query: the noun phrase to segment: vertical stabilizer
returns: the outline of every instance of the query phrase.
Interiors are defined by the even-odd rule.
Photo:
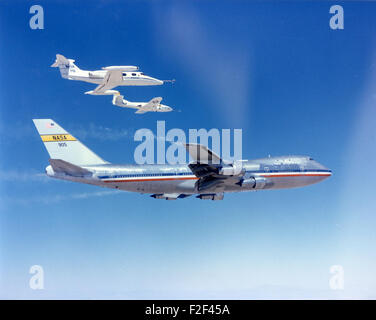
[[[62,77],[66,79],[70,79],[70,76],[75,74],[77,72],[81,70],[74,64],[75,60],[66,58],[62,55],[58,54],[56,54],[56,58],[55,62],[50,66],[53,67],[58,67],[60,71]]]
[[[101,158],[61,127],[54,121],[50,119],[32,119],[49,154],[51,159],[59,159],[78,166],[91,165],[105,164],[109,163]]]

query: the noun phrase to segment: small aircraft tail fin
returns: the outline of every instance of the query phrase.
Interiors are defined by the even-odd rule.
[[[56,54],[56,58],[55,62],[50,66],[53,67],[58,67],[60,71],[62,77],[68,79],[70,75],[75,73],[75,72],[81,70],[74,64],[75,60],[71,59],[68,59],[62,55],[58,54]]]
[[[125,100],[123,95],[119,95],[121,94],[118,92],[117,93],[113,95],[112,104],[116,106],[122,107],[133,108],[137,109],[137,107],[131,106],[129,105],[129,101]]]
[[[108,162],[102,159],[56,123],[56,122],[50,119],[32,119],[49,154],[51,159],[57,159],[62,160],[76,166],[89,165],[108,164]]]
[[[112,104],[118,106],[123,106],[124,104],[123,100],[124,96],[119,94],[115,94],[113,95]]]

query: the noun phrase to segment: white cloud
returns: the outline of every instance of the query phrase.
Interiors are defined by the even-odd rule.
[[[4,206],[9,203],[24,205],[32,205],[33,203],[38,204],[36,203],[43,204],[49,204],[56,203],[68,200],[79,200],[107,196],[115,195],[123,192],[119,190],[107,190],[105,191],[89,192],[66,194],[57,194],[49,195],[51,194],[46,194],[42,196],[22,197],[2,197],[2,201]]]
[[[242,125],[247,116],[250,105],[250,90],[251,58],[250,51],[241,44],[235,41],[228,41],[219,36],[217,30],[203,23],[205,20],[195,8],[185,3],[177,2],[167,10],[158,6],[155,7],[156,42],[171,58],[176,60],[195,80],[198,87],[213,102],[208,106],[217,114],[222,114],[221,118],[228,120],[231,124]]]
[[[133,138],[133,132],[128,128],[116,128],[106,127],[101,125],[97,125],[93,123],[88,124],[83,125],[85,126],[79,125],[72,125],[71,128],[72,128],[70,133],[78,139],[92,139],[104,141],[114,141],[123,139],[131,137]]]
[[[24,171],[24,172],[12,170],[1,170],[0,173],[0,182],[36,182],[34,181],[46,182],[50,181],[50,178],[45,175],[44,173],[34,172],[30,172]]]
[[[115,141],[127,138],[133,138],[133,129],[128,128],[113,128],[95,124],[93,123],[77,124],[73,123],[72,125],[70,122],[68,127],[63,122],[62,127],[79,140],[90,139],[102,141]],[[39,137],[36,129],[30,119],[30,123],[24,123],[18,122],[11,125],[5,124],[0,121],[0,133],[3,138],[0,142],[2,144],[14,143],[15,140],[27,139],[31,137]]]

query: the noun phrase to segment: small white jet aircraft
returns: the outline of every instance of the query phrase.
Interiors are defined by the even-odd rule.
[[[115,66],[103,67],[102,70],[89,71],[80,69],[74,64],[75,60],[66,58],[58,53],[56,56],[56,60],[50,67],[58,67],[63,78],[71,80],[78,80],[98,84],[98,86],[93,90],[85,92],[86,94],[99,95],[112,95],[118,93],[118,91],[110,89],[120,86],[140,86],[161,85],[167,82],[173,82],[173,80],[160,80],[146,75],[138,71],[140,69],[136,66]]]
[[[116,93],[113,97],[112,104],[121,107],[137,109],[136,114],[142,114],[148,112],[169,112],[173,110],[171,107],[161,104],[162,98],[160,97],[156,97],[151,100],[148,102],[132,102],[125,100],[123,95],[117,94]]]

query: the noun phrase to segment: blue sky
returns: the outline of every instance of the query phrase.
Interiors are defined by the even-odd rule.
[[[29,25],[31,2],[2,1],[0,8],[0,135],[0,298],[102,298],[106,299],[191,298],[376,298],[376,235],[376,206],[374,192],[376,69],[375,33],[376,29],[376,2],[343,2],[346,29],[334,31],[329,28],[329,7],[339,2],[220,1],[91,1],[90,5],[75,1],[39,1],[45,12],[45,30],[30,30]],[[156,120],[166,120],[166,129],[213,128],[243,128],[243,158],[256,158],[269,155],[308,154],[333,170],[334,175],[323,183],[299,189],[225,195],[224,201],[202,201],[192,198],[175,201],[159,201],[144,195],[121,192],[49,179],[43,175],[49,158],[30,119],[52,118],[105,159],[115,163],[133,163],[133,133],[140,128],[149,128],[156,132]],[[131,111],[113,107],[109,98],[84,95],[94,85],[61,79],[57,70],[51,67],[57,52],[74,59],[81,69],[94,69],[110,65],[138,65],[144,73],[163,79],[177,79],[174,85],[119,89],[130,100],[140,101],[160,96],[178,111],[165,114],[152,113],[139,116]],[[329,267],[341,264],[345,271],[345,291],[329,290]],[[45,275],[45,290],[30,290],[28,269],[33,265],[42,265]]]

